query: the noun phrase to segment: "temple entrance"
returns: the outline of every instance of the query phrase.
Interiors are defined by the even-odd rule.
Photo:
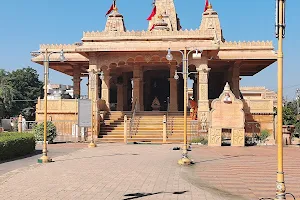
[[[154,99],[157,98],[159,102],[160,106],[159,110],[162,111],[167,111],[168,103],[168,98],[170,95],[170,84],[168,79],[169,77],[169,70],[152,70],[150,71],[145,71],[144,74],[144,81],[145,79],[144,86],[144,110],[147,111],[151,111],[153,110],[152,105]]]

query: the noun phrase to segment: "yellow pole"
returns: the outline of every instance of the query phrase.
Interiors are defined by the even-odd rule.
[[[48,50],[46,49],[44,57],[44,135],[43,152],[43,156],[40,158],[38,160],[39,163],[46,163],[51,162],[51,160],[47,155],[47,91],[48,77],[49,63],[49,59]]]
[[[284,4],[283,0],[279,0],[279,10],[278,15],[279,13],[279,18],[278,47],[278,114],[277,134],[278,156],[278,161],[277,182],[277,186],[276,199],[286,199],[285,188],[284,178],[283,165],[283,135],[282,131],[283,117],[283,16]]]
[[[184,90],[184,138],[183,153],[182,157],[178,162],[178,164],[183,165],[189,165],[191,164],[191,160],[188,158],[188,154],[187,149],[188,149],[187,138],[187,80],[188,76],[187,55],[187,50],[185,47],[184,51],[183,60],[183,72]]]

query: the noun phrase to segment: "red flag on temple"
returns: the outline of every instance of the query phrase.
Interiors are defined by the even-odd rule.
[[[150,30],[151,31],[155,28],[155,24],[154,23]]]
[[[156,6],[154,6],[154,7],[151,14],[150,15],[147,19],[149,22],[156,14]]]
[[[113,2],[113,3],[110,8],[107,12],[105,16],[106,16],[111,13],[114,8],[115,8],[116,4],[115,0]]]
[[[209,2],[210,1],[206,0],[205,5],[204,12],[208,9],[209,3]]]

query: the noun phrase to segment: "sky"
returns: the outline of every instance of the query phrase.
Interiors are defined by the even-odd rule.
[[[37,70],[40,75],[40,79],[43,80],[43,67],[32,62],[31,61],[30,51],[38,50],[40,44],[72,44],[81,40],[84,31],[103,31],[106,21],[105,14],[113,0],[87,0],[83,1],[65,0],[33,0],[27,1],[21,0],[10,0],[8,1],[1,1],[0,6],[0,69],[4,69],[10,71],[29,66]],[[225,40],[230,41],[273,41],[273,45],[277,50],[277,40],[275,37],[275,0],[211,0],[214,9],[218,12]],[[287,0],[286,11],[286,37],[284,40],[284,96],[290,99],[295,98],[295,90],[300,87],[300,81],[299,77],[300,69],[297,59],[300,55],[300,28],[299,24],[300,14],[300,0]],[[151,12],[152,8],[152,0],[117,0],[119,11],[124,17],[126,28],[129,30],[147,30],[148,24],[146,19]],[[176,8],[181,24],[184,29],[198,29],[200,24],[205,0],[174,0]],[[262,71],[253,77],[242,77],[241,86],[264,86],[277,92],[277,62]],[[72,84],[72,77],[50,70],[50,83]]]

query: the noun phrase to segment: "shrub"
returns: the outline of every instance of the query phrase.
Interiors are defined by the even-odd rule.
[[[263,130],[260,134],[260,136],[259,134],[257,139],[261,141],[261,142],[265,142],[265,141],[270,135],[269,131],[267,130]]]
[[[194,138],[191,140],[191,143],[200,143],[204,145],[207,145],[208,143],[208,139],[207,138],[203,136],[198,136],[200,137]]]
[[[33,134],[27,133],[0,133],[0,160],[5,160],[14,158],[32,153],[35,149],[35,139]]]
[[[36,141],[44,141],[44,123],[42,123],[35,125],[33,128],[33,132],[35,136]],[[55,125],[52,122],[48,121],[47,124],[47,141],[50,143],[52,143],[57,134]]]

